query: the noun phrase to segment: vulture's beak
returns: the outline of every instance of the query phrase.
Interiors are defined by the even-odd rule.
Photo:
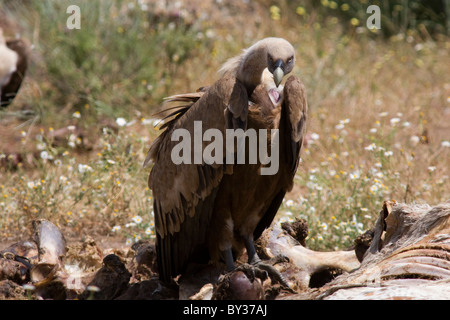
[[[275,62],[275,69],[273,73],[273,75],[274,81],[277,87],[278,87],[282,80],[285,74],[284,73],[283,69],[284,65],[282,60],[280,59]]]
[[[282,80],[284,76],[284,74],[283,70],[279,67],[273,72],[273,75],[274,81],[277,87],[278,87]]]

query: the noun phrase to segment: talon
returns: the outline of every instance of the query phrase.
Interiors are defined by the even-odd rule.
[[[289,286],[289,285],[283,276],[276,268],[271,265],[260,262],[255,263],[255,267],[266,271],[269,275],[271,279],[279,283],[284,287],[286,287],[286,289],[292,290]]]
[[[269,276],[268,272],[252,264],[244,264],[237,267],[236,270],[244,272],[251,281],[254,281],[255,278],[258,278],[262,281],[266,280]]]

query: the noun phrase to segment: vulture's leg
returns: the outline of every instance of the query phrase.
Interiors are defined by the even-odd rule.
[[[276,268],[269,264],[263,263],[257,254],[253,241],[253,236],[244,237],[245,244],[247,251],[248,259],[248,263],[253,266],[267,272],[271,278],[275,280],[287,288],[290,289],[289,285],[282,275]]]
[[[235,268],[233,256],[231,247],[230,249],[225,250],[223,251],[223,255],[225,260],[226,266],[228,272],[233,271]]]

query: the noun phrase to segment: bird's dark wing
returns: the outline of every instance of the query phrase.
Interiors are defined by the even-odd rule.
[[[266,228],[270,226],[279,208],[286,193],[292,189],[294,176],[295,176],[300,158],[300,152],[306,130],[307,108],[306,90],[300,79],[295,76],[290,76],[286,82],[284,87],[279,128],[279,140],[280,146],[279,151],[280,169],[280,191],[276,194],[269,207],[254,231],[254,239],[258,238]]]
[[[172,133],[177,129],[184,129],[189,132],[191,139],[191,159],[192,163],[194,159],[194,121],[201,121],[203,134],[207,129],[219,129],[225,138],[225,129],[230,128],[246,127],[248,108],[248,101],[247,92],[243,84],[231,76],[225,76],[212,85],[196,102],[182,109],[182,114],[171,121],[164,132],[155,140],[149,151],[144,166],[152,160],[154,164],[149,177],[149,186],[152,190],[154,201],[155,226],[157,233],[157,245],[158,267],[161,279],[167,281],[181,273],[198,247],[204,244],[208,225],[211,215],[216,192],[226,168],[224,164],[176,164],[172,161],[171,156],[172,150],[180,141],[171,141]],[[202,143],[201,148],[202,153],[208,143]]]
[[[29,47],[27,43],[23,40],[19,39],[9,40],[6,43],[7,47],[17,53],[19,58],[17,64],[17,70],[12,74],[9,82],[2,88],[1,92],[0,103],[0,107],[7,107],[13,100],[15,98],[24,78],[28,65],[28,59]]]

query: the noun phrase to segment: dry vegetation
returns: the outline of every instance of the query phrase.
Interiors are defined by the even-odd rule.
[[[128,243],[154,235],[151,192],[147,187],[147,171],[141,167],[151,141],[159,132],[153,128],[154,112],[158,112],[163,96],[194,90],[215,80],[220,64],[257,40],[267,36],[279,36],[288,39],[297,50],[296,72],[307,86],[310,109],[307,142],[293,192],[287,196],[279,213],[279,219],[305,218],[311,227],[306,246],[316,249],[349,248],[356,236],[372,225],[384,200],[395,199],[405,202],[424,202],[433,205],[450,199],[450,40],[439,34],[431,36],[426,27],[411,29],[406,24],[391,36],[367,30],[360,14],[345,20],[341,14],[351,12],[349,4],[325,0],[318,6],[309,1],[302,7],[289,2],[197,1],[180,1],[165,7],[158,1],[79,1],[83,20],[81,30],[65,30],[67,6],[78,1],[41,1],[37,4],[24,1],[6,1],[2,8],[9,21],[3,20],[5,31],[17,30],[34,45],[31,68],[16,100],[8,109],[1,111],[0,236],[2,244],[23,238],[29,231],[30,221],[36,218],[49,219],[58,225],[69,239],[90,235],[100,238],[113,238]]]

